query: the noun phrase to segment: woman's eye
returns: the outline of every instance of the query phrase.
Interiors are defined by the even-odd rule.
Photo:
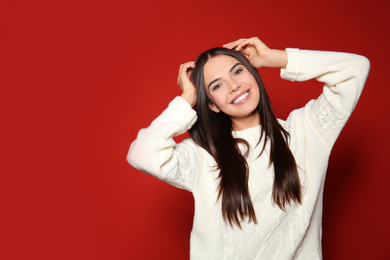
[[[214,91],[220,88],[221,86],[221,84],[216,84],[218,85],[214,85],[213,90]]]
[[[237,69],[234,74],[235,75],[236,75],[240,74],[243,70],[244,69]]]

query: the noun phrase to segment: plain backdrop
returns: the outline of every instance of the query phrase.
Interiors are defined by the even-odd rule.
[[[321,1],[306,0],[190,1],[147,1],[103,0],[32,1],[2,0],[0,4],[0,85],[1,141],[0,198],[1,204],[0,259],[188,259],[193,207],[192,195],[135,170],[126,161],[126,154],[139,129],[147,126],[180,91],[176,84],[179,64],[195,59],[200,52],[243,37],[257,36],[272,48],[294,47],[304,49],[351,52],[367,56],[371,62],[371,71],[359,103],[335,145],[331,156],[325,185],[323,227],[323,259],[390,259],[389,239],[390,225],[389,193],[390,187],[388,122],[389,118],[390,0],[352,1],[337,0]],[[322,86],[314,80],[302,83],[293,83],[281,80],[277,69],[260,69],[278,118],[285,119],[291,110],[299,108],[322,92]]]

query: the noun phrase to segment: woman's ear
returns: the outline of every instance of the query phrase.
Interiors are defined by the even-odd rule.
[[[220,110],[215,104],[211,104],[209,103],[208,105],[210,110],[215,111],[213,112],[219,113],[220,111]]]

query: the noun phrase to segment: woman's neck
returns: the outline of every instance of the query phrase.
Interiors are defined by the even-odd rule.
[[[231,118],[232,122],[232,130],[235,131],[239,131],[250,128],[260,125],[260,116],[258,112],[256,110],[252,115],[242,118]]]

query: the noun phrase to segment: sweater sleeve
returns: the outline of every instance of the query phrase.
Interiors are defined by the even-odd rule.
[[[370,65],[369,60],[365,57],[359,55],[339,52],[319,51],[313,51],[293,49],[286,49],[287,53],[288,63],[286,69],[281,69],[281,77],[288,80],[295,81],[304,81],[315,78],[318,81],[324,83],[323,92],[318,99],[310,101],[304,108],[305,115],[309,120],[313,127],[324,143],[327,149],[330,151],[338,136],[355,107],[362,91],[369,71]]]
[[[185,100],[180,97],[176,97],[168,106],[168,108],[153,121],[149,127],[140,130],[136,139],[131,145],[127,156],[127,160],[133,167],[168,183],[176,187],[192,191],[194,184],[195,177],[194,175],[200,165],[200,157],[198,148],[192,140],[186,139],[178,144],[172,138],[184,133],[196,122],[197,118],[196,113]]]

